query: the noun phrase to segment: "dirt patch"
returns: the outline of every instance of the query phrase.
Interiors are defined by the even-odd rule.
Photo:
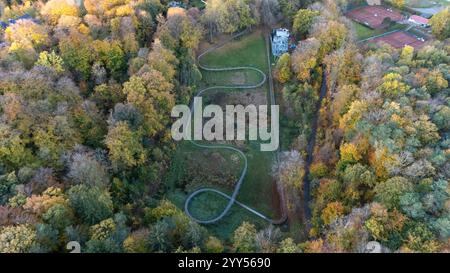
[[[235,104],[235,105],[239,104],[246,105],[253,104],[257,106],[262,105],[267,105],[267,98],[266,93],[262,92],[242,92],[238,93],[234,93],[230,94],[228,100],[230,104]]]

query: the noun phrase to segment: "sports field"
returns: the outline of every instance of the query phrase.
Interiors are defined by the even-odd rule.
[[[404,16],[398,11],[394,9],[381,6],[366,6],[357,8],[350,11],[345,15],[357,22],[367,26],[375,29],[382,28],[385,18],[389,18],[393,21],[398,22],[404,20]]]

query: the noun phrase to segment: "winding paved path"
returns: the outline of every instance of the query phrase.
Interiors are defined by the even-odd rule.
[[[211,145],[201,144],[191,140],[190,142],[197,147],[207,149],[219,149],[228,150],[237,153],[245,163],[231,196],[216,189],[207,187],[198,189],[190,194],[186,199],[184,209],[186,214],[195,221],[201,224],[212,224],[218,222],[227,215],[233,205],[236,204],[265,220],[276,225],[281,220],[273,220],[269,218],[261,213],[238,201],[236,199],[248,170],[248,160],[245,154],[240,150],[232,146],[226,145]],[[217,67],[210,67],[201,63],[201,58],[210,53],[222,47],[234,39],[247,33],[247,31],[243,31],[233,36],[223,43],[209,49],[200,54],[197,58],[198,67],[203,70],[207,71],[220,72],[251,70],[256,72],[261,75],[261,80],[255,84],[243,85],[230,85],[212,86],[199,90],[194,97],[200,97],[205,93],[212,90],[225,89],[253,89],[263,86],[267,80],[266,74],[258,68],[245,66],[235,67],[225,67],[221,68]],[[191,214],[190,209],[190,204],[195,197],[206,192],[214,193],[228,199],[228,203],[221,213],[211,219],[207,220],[198,219]],[[189,126],[194,112],[194,105],[192,102],[190,109],[191,113],[190,117]]]

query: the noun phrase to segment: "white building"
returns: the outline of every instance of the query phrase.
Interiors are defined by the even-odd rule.
[[[290,38],[289,30],[282,28],[278,28],[280,29],[274,29],[272,32],[272,37],[271,41],[272,53],[274,56],[278,57],[287,52],[288,52],[289,46],[289,36]]]

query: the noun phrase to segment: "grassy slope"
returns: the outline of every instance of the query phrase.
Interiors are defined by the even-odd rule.
[[[252,142],[245,146],[249,162],[248,173],[240,192],[238,200],[271,217],[275,217],[271,204],[272,192],[272,179],[270,173],[274,153],[259,152],[259,143]],[[202,62],[208,65],[216,67],[233,66],[255,66],[266,72],[268,70],[265,43],[263,36],[259,34],[253,34],[241,38],[203,58]],[[223,239],[228,239],[233,231],[244,221],[250,221],[260,227],[266,225],[267,223],[238,206],[234,206],[229,215],[217,224],[206,226],[212,233]],[[183,155],[187,152],[198,152],[201,157],[202,150],[194,147],[188,143],[181,143],[174,158],[173,166],[169,176],[168,182],[171,189],[167,197],[179,207],[183,207],[186,194],[174,186],[177,178],[177,173],[183,165]],[[192,205],[192,212],[201,218],[209,218],[223,208],[227,201],[223,198],[213,194],[204,194],[193,200]],[[230,83],[234,75],[230,73],[213,73],[205,72],[202,85],[208,85],[224,83]],[[258,81],[260,76],[252,72],[245,72],[245,83],[253,83]],[[254,92],[267,92],[268,88],[267,84]],[[217,188],[229,193],[233,188]],[[215,152],[223,153],[222,149]]]

